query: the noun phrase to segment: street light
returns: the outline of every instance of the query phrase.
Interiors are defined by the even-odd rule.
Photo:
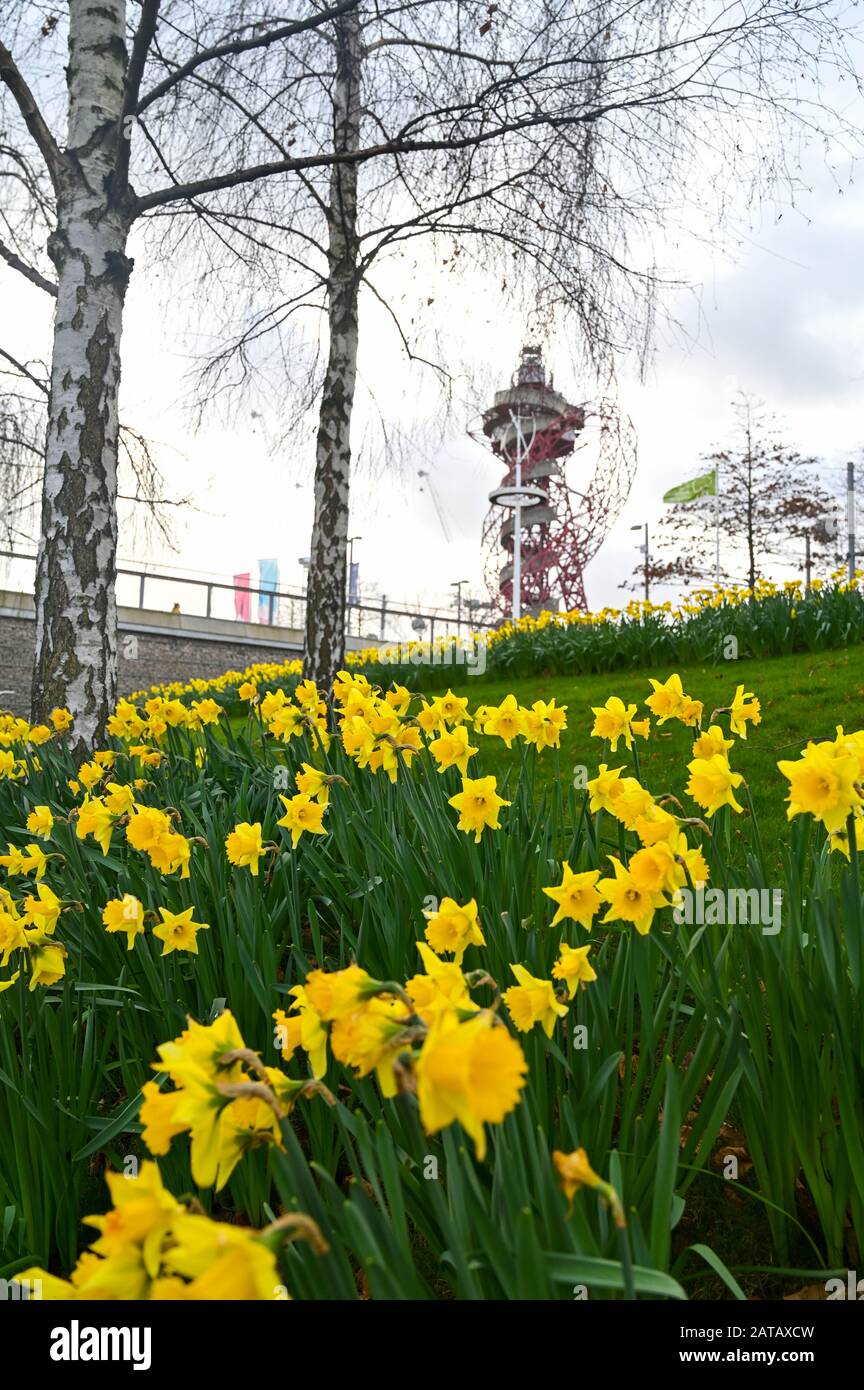
[[[521,547],[522,513],[524,509],[550,502],[548,493],[531,481],[523,482],[522,471],[523,462],[527,459],[536,436],[537,426],[536,419],[532,418],[532,432],[530,440],[526,441],[522,429],[521,419],[511,410],[510,415],[515,435],[515,449],[513,457],[515,476],[513,486],[503,486],[489,493],[489,499],[492,504],[512,509],[514,514],[512,582],[512,618],[515,623],[521,618]]]
[[[347,541],[348,552],[347,557],[347,582],[346,586],[347,590],[347,628],[348,634],[350,637],[350,610],[352,606],[352,596],[351,583],[353,572],[353,552],[354,542],[362,540],[362,536],[357,535],[348,538]],[[354,604],[356,604],[359,598],[359,593],[355,592],[354,599]]]
[[[462,579],[451,583],[450,587],[456,588],[457,594],[457,634],[461,633],[461,617],[462,605],[461,592],[462,586],[470,582],[466,579]]]
[[[348,567],[349,583],[350,581],[350,576],[353,565],[353,547],[355,541],[360,541],[363,539],[360,535],[349,537],[347,541],[348,551]]]
[[[631,531],[639,531],[644,529],[644,545],[638,548],[644,552],[644,594],[646,604],[649,600],[649,531],[647,523],[634,524],[630,527]]]

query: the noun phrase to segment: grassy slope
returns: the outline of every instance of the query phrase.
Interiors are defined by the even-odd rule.
[[[762,704],[763,722],[730,752],[733,768],[742,772],[750,787],[766,850],[773,860],[785,839],[785,800],[787,784],[775,766],[778,759],[795,757],[806,741],[833,737],[837,723],[854,730],[864,724],[864,645],[833,652],[678,668],[686,691],[704,702],[706,722],[712,710],[729,703],[738,683],[755,692]],[[568,707],[568,728],[562,739],[562,755],[557,773],[554,756],[546,752],[540,760],[540,777],[569,776],[574,763],[586,763],[592,776],[604,752],[602,743],[588,736],[593,720],[590,708],[614,694],[639,706],[639,714],[648,713],[642,702],[651,691],[648,675],[664,680],[671,671],[657,670],[582,677],[538,676],[509,680],[468,678],[456,667],[454,690],[470,697],[470,709],[481,703],[498,703],[511,689],[523,704],[552,697]],[[659,728],[653,721],[650,741],[638,740],[643,781],[656,794],[673,791],[695,815],[697,809],[683,794],[693,733],[672,721]],[[484,738],[478,763],[481,771],[503,774],[512,757],[502,744]],[[618,766],[628,762],[622,743],[609,765]],[[744,816],[736,818],[736,835],[743,835]],[[720,720],[728,731],[728,716]]]
[[[840,651],[706,666],[678,667],[686,691],[705,702],[706,721],[712,710],[729,702],[738,683],[759,695],[764,722],[731,751],[733,764],[749,782],[766,852],[777,862],[787,834],[784,802],[787,784],[775,766],[778,759],[795,757],[806,741],[833,737],[838,722],[848,730],[864,725],[864,645]],[[586,763],[593,776],[603,745],[588,736],[593,720],[590,709],[614,693],[643,709],[644,697],[651,692],[648,675],[664,680],[671,672],[654,670],[585,677],[531,677],[508,681],[463,678],[454,690],[470,697],[470,709],[481,703],[496,703],[512,689],[522,704],[551,697],[568,706],[568,729],[563,737],[559,775],[569,775],[574,763]],[[693,1187],[678,1239],[682,1246],[695,1239],[723,1249],[733,1268],[762,1267],[770,1240],[760,1203],[717,1179],[716,1163]],[[656,794],[665,789],[680,794],[684,786],[692,734],[675,723],[653,728],[650,742],[638,741],[644,783]],[[738,1275],[750,1298],[781,1298],[811,1280],[765,1273]],[[714,1299],[729,1297],[719,1280],[693,1269],[687,1281],[690,1297]],[[508,764],[508,751],[494,740],[482,740],[479,769],[504,774]],[[813,1263],[811,1250],[802,1239],[794,1251],[794,1264],[801,1268]],[[547,751],[538,764],[539,775],[549,780],[557,774],[554,759]],[[723,1142],[744,1144],[732,1118]],[[734,822],[739,842],[746,833],[746,812]],[[622,745],[618,745],[622,758],[612,758],[612,767],[627,761]]]

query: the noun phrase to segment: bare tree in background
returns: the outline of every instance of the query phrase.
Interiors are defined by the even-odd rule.
[[[47,409],[49,397],[49,369],[41,360],[21,362],[0,346],[0,541],[10,552],[39,542],[32,532],[39,514],[38,502],[44,478]],[[140,536],[145,543],[156,532],[167,544],[173,544],[172,510],[192,507],[192,499],[180,493],[170,496],[152,442],[137,430],[121,423],[118,432],[119,476],[129,491],[118,490],[118,501],[131,503],[128,530],[130,536]]]
[[[720,470],[719,514],[721,545],[721,578],[739,575],[751,589],[778,564],[803,569],[807,536],[813,567],[833,565],[842,557],[842,517],[837,499],[820,481],[825,471],[819,459],[804,456],[783,441],[776,422],[754,398],[741,392],[735,404],[736,426],[734,443],[703,455],[699,473]],[[715,575],[715,533],[718,511],[716,496],[703,495],[689,502],[672,504],[654,532],[648,570],[649,583],[713,582]],[[644,561],[634,571],[634,578],[644,579]]]
[[[98,735],[115,694],[115,606],[119,345],[125,289],[132,269],[129,232],[141,217],[185,216],[188,227],[221,244],[229,231],[259,251],[287,229],[304,240],[298,193],[325,225],[327,307],[332,320],[316,465],[316,532],[308,656],[313,674],[326,680],[341,658],[351,413],[356,377],[358,287],[367,275],[356,212],[364,167],[364,197],[393,189],[394,227],[405,228],[407,199],[417,227],[446,231],[468,244],[489,209],[489,244],[512,258],[524,237],[542,247],[540,281],[550,310],[576,308],[591,331],[590,346],[614,355],[625,327],[615,267],[629,287],[625,229],[658,222],[707,147],[726,153],[730,188],[749,176],[760,189],[783,175],[763,154],[792,123],[816,130],[823,107],[799,97],[797,84],[827,61],[844,66],[836,4],[740,0],[731,9],[690,0],[579,4],[371,3],[300,4],[298,18],[270,17],[240,0],[201,6],[193,0],[140,0],[127,26],[124,0],[71,0],[63,22],[33,0],[0,0],[0,79],[7,92],[8,162],[25,161],[13,236],[0,249],[7,264],[56,301],[39,561],[34,712],[69,703],[82,745]],[[377,110],[365,102],[370,20],[379,25],[380,52],[400,52],[410,81]],[[586,259],[558,265],[562,208],[571,213]],[[591,281],[592,256],[608,269],[600,293]],[[47,225],[49,266],[32,233]],[[744,139],[741,121],[756,112],[761,126]],[[54,134],[66,110],[66,144]]]
[[[429,267],[448,265],[459,285],[471,277],[548,329],[554,323],[578,340],[601,379],[625,351],[642,358],[650,347],[656,290],[671,274],[648,247],[693,205],[692,179],[711,161],[714,227],[735,197],[794,190],[794,165],[783,138],[840,127],[817,97],[800,97],[800,76],[845,63],[836,5],[655,3],[382,5],[365,1],[315,34],[312,60],[298,77],[290,121],[308,146],[335,160],[330,169],[310,170],[289,188],[289,203],[273,203],[266,223],[254,223],[236,203],[220,222],[219,235],[256,269],[242,332],[212,358],[205,374],[205,394],[249,383],[264,361],[262,342],[272,332],[278,339],[275,359],[289,364],[285,386],[317,409],[315,508],[308,587],[306,673],[327,684],[344,660],[346,551],[350,494],[352,410],[357,388],[363,302],[382,307],[409,359],[437,375],[444,398],[452,391],[459,336],[475,305],[445,309],[428,283]],[[312,352],[308,373],[296,371],[304,334],[290,337],[295,318],[305,318],[306,341],[317,333],[316,310],[328,321],[323,362]],[[422,237],[429,248],[411,287],[403,256]],[[414,140],[418,128],[447,132],[441,143]],[[352,158],[384,135],[384,146],[361,162]],[[209,108],[203,99],[197,114],[207,130]],[[402,276],[387,286],[386,271],[396,265]]]

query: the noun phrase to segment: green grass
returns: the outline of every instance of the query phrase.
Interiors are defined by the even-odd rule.
[[[750,788],[769,862],[779,864],[781,847],[789,842],[785,806],[787,784],[775,765],[779,759],[794,758],[807,741],[833,738],[837,722],[852,730],[864,723],[864,644],[846,650],[677,668],[687,693],[704,702],[706,723],[713,709],[729,704],[738,683],[755,692],[762,704],[763,722],[729,752],[734,769],[742,772]],[[586,764],[592,777],[605,756],[603,743],[588,735],[594,720],[590,709],[614,694],[639,705],[640,715],[648,712],[643,701],[651,692],[648,676],[664,680],[672,671],[665,669],[587,676],[532,676],[508,679],[469,679],[456,667],[453,691],[470,697],[470,709],[481,703],[497,704],[511,689],[523,705],[552,698],[568,707],[568,728],[563,736],[560,762],[547,757],[537,761],[536,784],[539,789],[558,776],[571,776],[574,764]],[[683,795],[693,732],[672,721],[659,728],[653,719],[649,742],[639,741],[639,755],[645,785],[678,795],[692,815],[699,809]],[[514,757],[495,739],[482,739],[482,770],[502,775]],[[733,837],[740,845],[749,840],[747,809],[733,824]],[[622,743],[610,766],[629,761]]]

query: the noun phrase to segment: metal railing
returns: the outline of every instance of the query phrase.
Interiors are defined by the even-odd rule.
[[[346,602],[346,635],[361,638],[362,614],[372,615],[379,634],[368,639],[376,642],[399,641],[398,637],[387,638],[385,634],[388,619],[409,619],[415,640],[435,641],[437,625],[440,637],[451,635],[454,628],[458,638],[464,629],[468,633],[480,629],[492,629],[496,624],[459,611],[454,612],[438,609],[424,610],[397,603],[390,604],[385,594],[378,603]],[[267,589],[212,579],[200,579],[183,575],[117,567],[117,577],[137,580],[137,607],[144,610],[147,583],[160,582],[172,585],[185,585],[205,592],[205,617],[211,619],[214,593],[223,592],[258,598],[260,615],[262,600],[266,600],[267,621],[260,626],[274,626],[275,605],[284,600],[291,604],[291,626],[305,626],[306,592]],[[0,558],[35,562],[36,555],[0,549]],[[429,626],[428,637],[423,636],[413,625],[418,619]],[[293,620],[295,603],[301,605],[301,623],[295,624]],[[358,632],[351,634],[352,616],[356,616]],[[234,613],[233,621],[246,621]],[[172,609],[158,609],[154,611],[172,612]]]

